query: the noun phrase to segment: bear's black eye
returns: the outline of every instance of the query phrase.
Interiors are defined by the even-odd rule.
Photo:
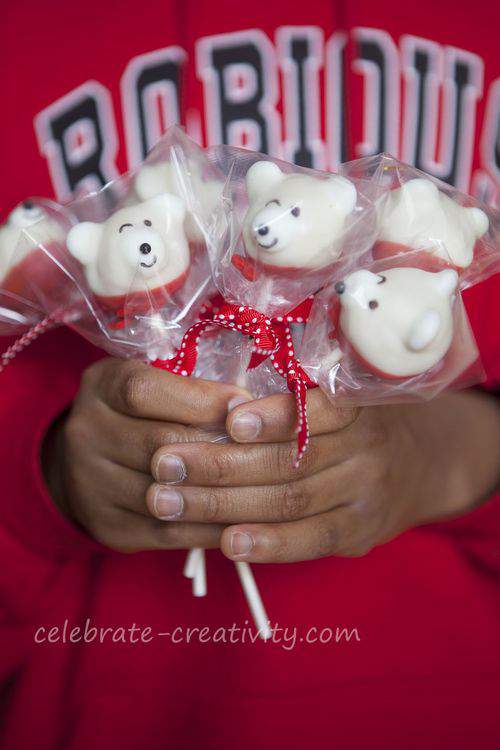
[[[295,207],[291,209],[291,213],[294,217],[298,217],[300,214],[300,208],[297,206],[295,206]]]
[[[386,277],[383,275],[379,275],[379,279],[378,283],[381,284],[385,282],[386,282]]]
[[[373,310],[374,309],[376,309],[379,305],[379,304],[376,300],[372,300],[370,301],[369,302],[369,308]]]
[[[146,219],[145,221],[144,219],[144,225],[148,226],[148,227],[152,226],[152,222],[150,220]]]

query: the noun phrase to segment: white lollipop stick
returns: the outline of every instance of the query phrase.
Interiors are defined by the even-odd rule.
[[[194,548],[189,551],[187,556],[183,572],[184,576],[192,580],[192,594],[197,597],[205,596],[207,592],[206,579],[206,575],[205,554],[203,548]]]
[[[271,637],[273,632],[270,626],[269,620],[252,571],[249,564],[244,562],[236,562],[235,564],[246,599],[261,638],[266,640]]]
[[[205,552],[204,548],[198,548],[198,560],[195,574],[193,578],[192,588],[194,597],[201,597],[206,596],[207,592],[206,575]]]
[[[183,571],[183,575],[187,578],[191,579],[194,578],[197,563],[198,555],[198,548],[189,549],[186,559]]]

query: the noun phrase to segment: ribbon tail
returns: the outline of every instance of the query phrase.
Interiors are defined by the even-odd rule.
[[[184,377],[192,375],[195,369],[197,363],[199,338],[204,331],[214,326],[213,320],[203,320],[190,327],[183,337],[180,348],[174,356],[166,360],[157,359],[150,364],[155,367]]]
[[[287,322],[306,323],[309,317],[314,299],[314,295],[310,295],[300,303],[294,308],[290,312],[287,317]]]
[[[259,366],[263,362],[268,358],[269,354],[264,354],[254,351],[251,355],[249,363],[246,370],[252,370]]]
[[[295,379],[288,387],[294,394],[296,404],[297,420],[297,453],[293,464],[294,468],[298,468],[300,462],[308,447],[309,441],[309,432],[307,414],[307,405],[306,401],[307,387],[304,381],[300,379]]]

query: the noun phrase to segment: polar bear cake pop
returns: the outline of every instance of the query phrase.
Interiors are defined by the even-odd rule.
[[[233,255],[233,262],[248,278],[252,277],[252,265],[258,264],[269,270],[276,271],[318,270],[335,261],[339,256],[348,218],[356,205],[357,193],[353,183],[341,176],[322,178],[302,173],[285,174],[273,161],[258,161],[251,166],[246,175],[246,184],[249,206],[243,222],[242,234],[249,264],[239,255]]]
[[[466,268],[473,260],[475,242],[487,232],[489,223],[486,213],[477,207],[463,207],[443,192],[431,181],[424,178],[416,178],[389,192],[380,202],[378,208],[379,231],[375,253],[377,257],[394,254],[402,245],[404,249],[427,251],[458,268]]]
[[[67,246],[71,254],[82,263],[89,286],[104,306],[113,309],[120,309],[128,296],[133,295],[138,299],[143,296],[175,292],[183,283],[187,274],[190,261],[190,251],[183,227],[185,208],[181,199],[174,195],[164,193],[141,203],[118,210],[102,223],[84,222],[73,226],[67,235]]]
[[[406,378],[425,372],[435,366],[446,354],[453,340],[453,307],[458,279],[458,273],[451,268],[434,273],[415,268],[405,268],[388,269],[380,273],[374,273],[364,269],[353,272],[334,286],[340,301],[339,327],[344,337],[365,365],[376,374],[390,378]]]

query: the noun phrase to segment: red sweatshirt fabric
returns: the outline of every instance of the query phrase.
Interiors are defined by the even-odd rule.
[[[261,565],[255,572],[271,618],[281,628],[274,643],[249,642],[250,617],[232,564],[215,551],[208,554],[208,597],[195,600],[183,575],[184,552],[120,554],[105,550],[64,519],[52,505],[40,472],[40,443],[51,421],[72,402],[83,368],[103,354],[69,331],[50,332],[30,347],[0,377],[0,673],[1,677],[0,746],[6,750],[187,748],[321,748],[400,750],[499,748],[498,699],[500,680],[500,496],[463,519],[413,530],[359,559],[331,558],[289,566]],[[130,3],[37,3],[20,0],[4,9],[0,63],[5,71],[1,203],[6,212],[29,192],[64,197],[90,179],[97,183],[134,163],[160,127],[179,117],[202,142],[213,142],[223,121],[228,140],[262,141],[275,153],[282,144],[295,159],[333,168],[336,160],[387,148],[494,202],[498,178],[494,123],[498,126],[497,13],[490,2],[422,2],[414,6],[360,0],[234,4],[228,0]],[[467,293],[467,304],[492,391],[500,386],[500,282],[495,278]],[[456,109],[453,129],[442,119],[436,144],[425,142],[419,122],[432,134],[432,112],[408,115],[416,72],[431,69],[462,97],[467,105]],[[248,104],[249,126],[240,122],[229,105],[246,97],[234,90],[240,80],[276,102],[275,114]],[[85,116],[95,127],[93,146],[106,146],[90,168],[78,148],[88,128],[72,141]],[[140,83],[157,74],[160,82],[157,107],[146,106]],[[301,90],[291,59],[306,54],[310,78]],[[336,80],[339,64],[324,72],[345,41],[345,87]],[[302,124],[299,115],[304,90],[310,93]],[[209,85],[223,80],[225,101]],[[216,65],[235,63],[219,80]],[[182,61],[179,87],[175,90],[176,60]],[[288,93],[282,82],[290,74]]]

